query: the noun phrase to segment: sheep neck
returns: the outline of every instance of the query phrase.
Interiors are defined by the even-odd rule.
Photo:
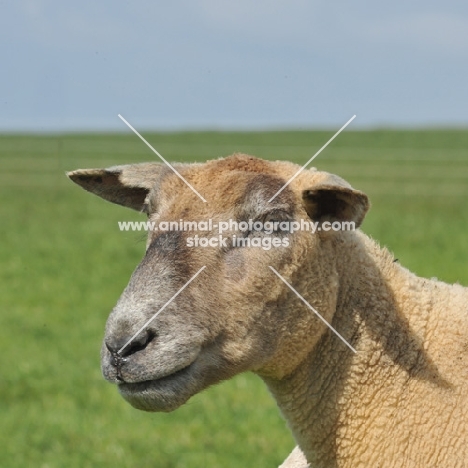
[[[263,377],[289,424],[296,440],[314,467],[348,466],[338,461],[348,452],[346,448],[347,425],[355,425],[352,431],[355,435],[358,422],[355,417],[361,406],[365,411],[378,410],[379,398],[375,398],[371,401],[361,401],[359,387],[367,386],[366,395],[378,395],[378,386],[384,385],[391,379],[399,385],[402,394],[410,373],[423,372],[433,380],[435,371],[421,357],[421,351],[409,331],[413,326],[423,334],[427,321],[428,308],[425,314],[415,314],[419,321],[409,327],[407,317],[402,316],[402,309],[394,292],[408,282],[409,277],[414,281],[413,288],[408,289],[406,297],[418,294],[416,284],[421,280],[396,264],[390,254],[364,235],[358,233],[346,242],[336,242],[337,257],[336,269],[339,276],[335,313],[332,324],[349,339],[358,352],[354,354],[330,332],[325,333],[321,340],[287,378],[277,379]],[[353,441],[353,450],[365,449],[366,440]],[[385,370],[385,375],[378,374],[381,367]],[[379,361],[383,366],[375,365],[376,356]],[[399,337],[392,342],[387,337]],[[371,386],[376,386],[375,391],[368,391]],[[388,340],[382,344],[382,337]]]

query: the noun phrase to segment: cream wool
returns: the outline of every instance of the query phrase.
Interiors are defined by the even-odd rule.
[[[297,452],[281,466],[285,468],[307,467],[306,457],[312,467],[468,467],[468,289],[419,278],[393,261],[393,257],[361,233],[356,244],[343,255],[344,260],[339,267],[343,284],[333,322],[341,331],[345,325],[351,331],[357,354],[352,356],[330,335],[315,347],[307,358],[285,380],[265,379],[287,420],[305,456]]]

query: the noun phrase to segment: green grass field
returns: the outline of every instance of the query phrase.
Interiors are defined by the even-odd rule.
[[[143,254],[145,243],[141,233],[119,232],[116,221],[141,219],[137,213],[105,202],[82,191],[66,179],[64,170],[154,160],[151,151],[133,134],[98,135],[78,134],[55,136],[0,135],[0,197],[1,201],[0,296],[1,369],[0,374],[0,465],[6,467],[144,467],[173,468],[221,467],[276,467],[295,444],[261,380],[246,374],[206,391],[172,414],[149,414],[132,409],[100,375],[99,353],[105,320]],[[421,275],[468,285],[468,130],[430,130],[424,131],[345,131],[313,163],[320,169],[335,172],[369,195],[373,205],[362,229],[391,249],[402,264]],[[332,131],[309,132],[197,133],[144,134],[169,161],[201,161],[239,151],[270,159],[286,159],[302,164],[332,136]]]

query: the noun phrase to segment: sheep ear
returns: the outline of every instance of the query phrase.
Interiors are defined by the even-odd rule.
[[[370,206],[368,198],[364,193],[345,186],[323,184],[303,191],[302,195],[304,206],[310,218],[319,222],[328,221],[353,221],[356,228],[360,226]]]
[[[73,171],[67,173],[67,176],[74,182],[86,190],[99,196],[104,199],[114,203],[128,207],[138,211],[146,211],[145,206],[145,200],[149,192],[155,185],[158,179],[162,169],[162,165],[158,163],[143,163],[140,164],[117,166],[106,169],[81,169]]]

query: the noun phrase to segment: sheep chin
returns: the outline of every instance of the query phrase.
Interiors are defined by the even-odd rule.
[[[192,365],[190,365],[172,374],[159,379],[132,383],[119,383],[118,388],[120,393],[125,400],[137,409],[150,412],[170,412],[176,409],[182,405],[192,396],[200,390],[195,385],[195,380],[192,375]]]

